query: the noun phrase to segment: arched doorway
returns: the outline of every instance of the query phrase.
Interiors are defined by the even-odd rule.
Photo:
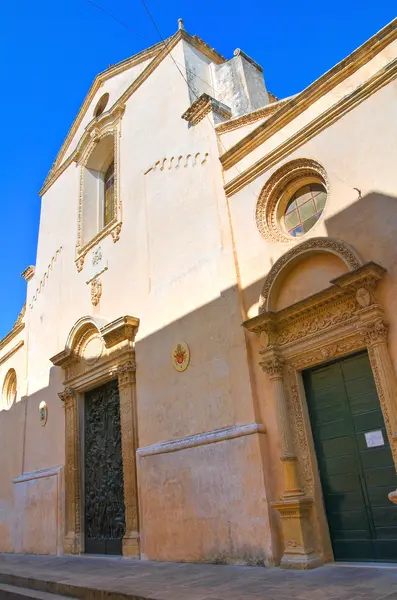
[[[65,406],[65,525],[64,552],[68,554],[90,553],[140,556],[136,454],[138,444],[136,408],[134,339],[139,325],[139,319],[127,316],[106,324],[96,322],[92,317],[84,317],[75,324],[68,337],[64,350],[51,359],[54,365],[61,367],[64,372],[64,390],[58,394]]]
[[[337,439],[336,444],[341,444],[342,433],[325,434],[323,426],[335,427],[334,418],[327,418],[319,397],[330,388],[325,380],[339,381],[340,387],[337,396],[329,399],[332,411],[341,410],[341,424],[349,429],[349,444],[365,443],[375,437],[384,436],[383,454],[390,477],[382,490],[376,492],[386,506],[388,493],[396,483],[397,448],[395,435],[397,423],[394,401],[397,392],[396,379],[387,344],[388,326],[375,292],[386,270],[374,263],[363,264],[353,249],[342,242],[327,238],[314,238],[295,247],[280,258],[271,269],[262,290],[259,315],[245,322],[244,327],[260,336],[261,367],[268,377],[276,411],[281,450],[281,460],[284,476],[284,491],[273,507],[280,513],[284,539],[284,552],[280,565],[291,568],[311,568],[336,557],[350,559],[371,558],[363,544],[344,552],[339,544],[328,508],[331,503],[326,490],[331,462],[338,469],[339,460],[333,461],[332,451],[323,444],[324,439]],[[362,406],[359,427],[347,388],[355,368],[357,383],[374,392],[368,401],[372,406]],[[309,288],[299,287],[299,267],[316,259],[321,276],[311,278]],[[369,501],[362,506],[361,524],[367,510],[367,547],[375,548],[373,513],[374,505]],[[372,559],[394,560],[393,544],[384,544],[390,548],[383,557],[379,545]],[[358,449],[353,458],[363,473],[363,461]],[[340,525],[345,517],[341,508],[336,519]],[[366,482],[356,493],[369,493]],[[393,517],[389,524],[389,535],[394,525]],[[365,423],[366,412],[373,416]],[[324,273],[330,275],[328,285]],[[351,479],[361,474],[354,472]]]

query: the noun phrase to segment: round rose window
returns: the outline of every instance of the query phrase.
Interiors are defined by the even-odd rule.
[[[298,237],[303,235],[313,227],[320,217],[323,211],[327,197],[327,193],[325,187],[318,183],[310,183],[298,189],[289,200],[284,211],[283,222],[284,227],[287,233],[293,237]]]

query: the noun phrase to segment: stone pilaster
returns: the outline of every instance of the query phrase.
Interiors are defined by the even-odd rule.
[[[137,424],[136,397],[135,378],[136,364],[131,360],[123,364],[119,365],[117,371],[120,401],[120,411],[122,446],[123,467],[124,481],[124,494],[126,527],[126,531],[123,541],[123,555],[133,557],[140,558],[140,546],[138,500],[136,457],[136,452],[138,447]]]
[[[276,410],[278,430],[281,446],[281,460],[283,465],[285,489],[282,497],[302,495],[302,491],[300,488],[297,467],[297,463],[293,443],[290,425],[286,399],[283,375],[284,369],[284,361],[281,357],[275,356],[270,359],[261,363],[263,370],[267,373],[272,384],[274,397],[276,404]]]
[[[397,396],[397,383],[396,376],[389,352],[387,343],[388,331],[388,324],[381,316],[374,320],[365,322],[361,330],[366,344],[381,407],[396,469],[397,469],[397,427],[396,408],[395,404]],[[395,495],[389,496],[391,502],[395,502]]]
[[[79,442],[80,438],[77,399],[76,392],[71,388],[65,388],[64,391],[58,394],[64,404],[65,412],[65,442],[66,446],[65,451],[65,527],[64,550],[65,554],[79,554],[81,551],[81,494],[80,471],[79,465],[80,459],[80,446]]]
[[[313,535],[311,519],[313,499],[305,497],[300,486],[296,459],[292,437],[284,384],[284,359],[274,354],[270,359],[261,363],[263,370],[267,373],[272,384],[276,406],[277,422],[281,448],[281,454],[280,459],[282,463],[284,476],[284,491],[279,501],[272,503],[273,508],[277,510],[280,514],[284,540],[284,552],[280,565],[285,568],[304,569],[314,568],[323,562],[315,552],[313,542]]]

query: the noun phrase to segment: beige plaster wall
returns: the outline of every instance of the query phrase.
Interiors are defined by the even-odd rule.
[[[323,253],[309,256],[296,263],[289,272],[284,273],[284,277],[280,276],[272,289],[272,297],[274,301],[271,306],[271,310],[279,311],[330,286],[330,281],[348,271],[346,264],[338,257],[328,253]]]
[[[4,360],[8,353],[25,341],[26,329],[16,336],[5,346],[0,351],[0,446],[1,450],[0,475],[0,552],[12,552],[14,548],[14,521],[15,517],[13,495],[13,485],[12,480],[21,473],[24,457],[24,445],[26,421],[26,391],[25,387],[26,359],[25,346],[22,346],[6,360]],[[3,389],[4,381],[10,368],[15,370],[17,377],[17,394],[16,401],[8,408],[3,397]]]
[[[171,453],[141,458],[139,464],[142,520],[143,526],[143,552],[147,559],[168,560],[171,555],[175,561],[197,562],[238,563],[261,565],[271,563],[273,550],[269,534],[269,525],[268,507],[263,478],[261,436],[257,434],[231,440]],[[242,511],[242,498],[245,506]]]

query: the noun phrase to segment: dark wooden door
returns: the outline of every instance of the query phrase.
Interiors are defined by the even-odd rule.
[[[122,541],[125,531],[125,518],[123,472],[121,446],[120,406],[117,380],[113,381],[85,394],[84,429],[84,463],[85,513],[85,552],[99,554],[122,554]]]
[[[305,387],[325,505],[335,560],[397,561],[397,508],[388,499],[388,493],[397,487],[397,478],[373,376],[367,353],[362,353],[337,362],[307,371],[303,373]]]

